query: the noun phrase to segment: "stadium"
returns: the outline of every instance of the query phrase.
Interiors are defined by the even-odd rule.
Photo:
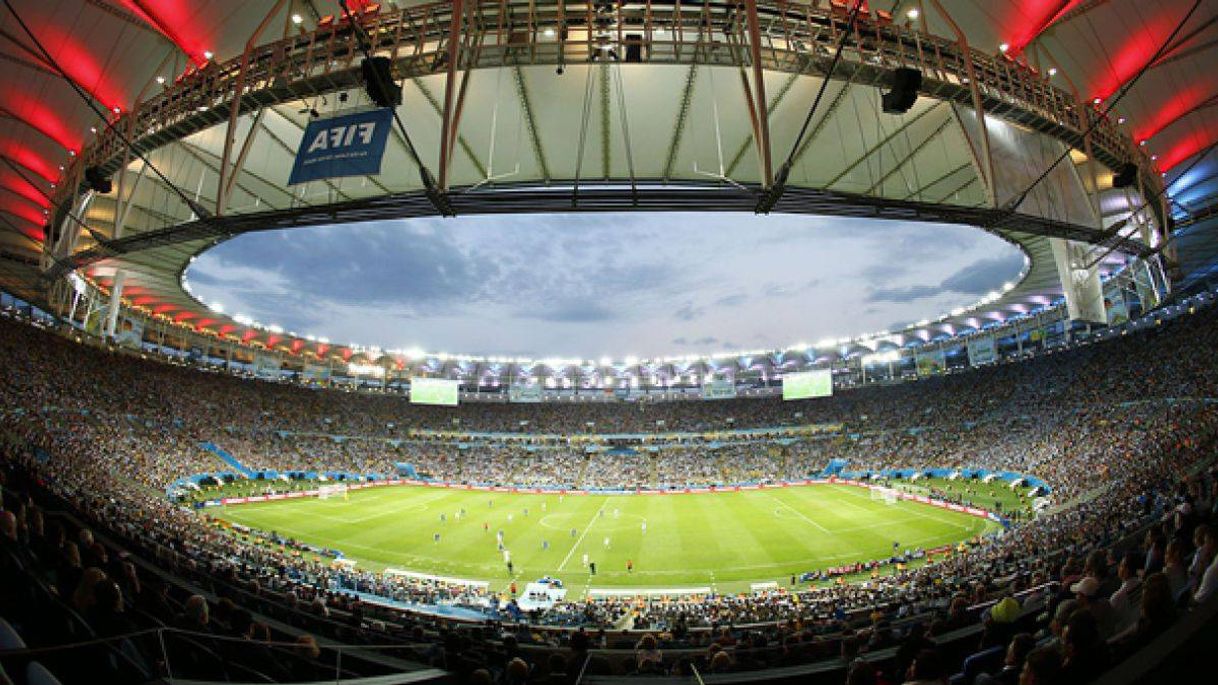
[[[673,683],[1187,683],[1213,679],[1218,612],[1218,216],[1217,3],[1212,0],[827,0],[661,1],[467,0],[5,0],[0,20],[0,530],[0,683],[445,683],[479,685]]]

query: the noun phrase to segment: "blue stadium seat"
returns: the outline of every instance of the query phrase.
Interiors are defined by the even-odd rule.
[[[0,650],[17,650],[26,648],[26,643],[9,622],[5,618],[0,618]]]
[[[30,662],[27,667],[26,672],[26,679],[27,685],[62,685],[60,680],[39,662]]]

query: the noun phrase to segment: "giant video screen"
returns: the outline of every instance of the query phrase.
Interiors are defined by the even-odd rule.
[[[782,376],[783,400],[795,400],[831,396],[833,388],[831,370],[813,370],[796,373],[789,373]]]
[[[459,402],[459,393],[460,381],[456,380],[424,378],[412,378],[410,385],[410,402],[414,404],[457,406]]]

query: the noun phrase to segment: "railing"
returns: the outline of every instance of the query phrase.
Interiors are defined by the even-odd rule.
[[[417,661],[417,645],[352,645],[226,636],[212,632],[195,632],[169,627],[160,627],[52,646],[37,646],[0,650],[0,664],[8,673],[17,674],[46,669],[64,683],[105,682],[144,682],[156,679],[223,682],[341,683],[355,685],[402,685],[440,681],[448,675],[439,669],[421,667],[411,670],[382,669],[380,673],[368,674],[369,655]],[[353,671],[345,663],[359,663],[362,668]]]
[[[752,62],[743,3],[659,1],[616,3],[475,0],[467,2],[458,57],[460,69],[588,62],[606,58],[609,52],[629,52],[629,59],[642,63],[741,66]],[[878,86],[894,67],[915,66],[927,77],[924,88],[934,96],[972,106],[972,87],[976,87],[988,112],[1030,126],[1080,148],[1088,127],[1091,149],[1110,168],[1134,160],[1143,170],[1142,179],[1155,191],[1162,184],[1145,153],[1100,112],[1053,85],[1035,69],[1002,55],[992,55],[895,23],[883,13],[863,13],[846,38],[843,66],[834,76]],[[228,120],[234,98],[240,98],[239,111],[359,85],[361,52],[350,24],[342,17],[323,21],[313,31],[262,45],[237,58],[191,70],[120,118],[77,158],[75,164],[114,170],[124,157],[124,131],[142,152]],[[822,75],[847,24],[844,14],[819,2],[758,1],[761,38],[757,53],[765,70]],[[451,3],[441,2],[364,14],[358,19],[377,53],[392,58],[400,77],[415,78],[446,69],[448,37],[452,20]],[[74,190],[65,183],[55,201],[63,203]],[[970,65],[978,83],[969,84]]]

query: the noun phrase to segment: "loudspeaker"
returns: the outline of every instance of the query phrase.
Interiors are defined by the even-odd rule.
[[[626,63],[642,63],[642,48],[643,36],[640,34],[626,34],[625,39],[625,45],[626,49],[625,60]]]
[[[87,168],[84,175],[87,187],[101,194],[109,194],[112,190],[112,183],[111,179],[107,178],[97,166]]]
[[[918,91],[922,84],[922,75],[920,71],[910,68],[898,68],[891,73],[890,80],[890,91],[882,95],[882,111],[891,114],[902,114],[908,111],[914,104],[918,96]]]
[[[1125,163],[1118,171],[1113,178],[1112,184],[1114,188],[1126,188],[1135,184],[1137,180],[1138,168],[1136,164],[1132,163]]]
[[[362,59],[361,68],[366,90],[371,100],[376,106],[385,108],[399,106],[402,102],[402,87],[395,82],[392,75],[391,61],[388,57],[379,56]]]

